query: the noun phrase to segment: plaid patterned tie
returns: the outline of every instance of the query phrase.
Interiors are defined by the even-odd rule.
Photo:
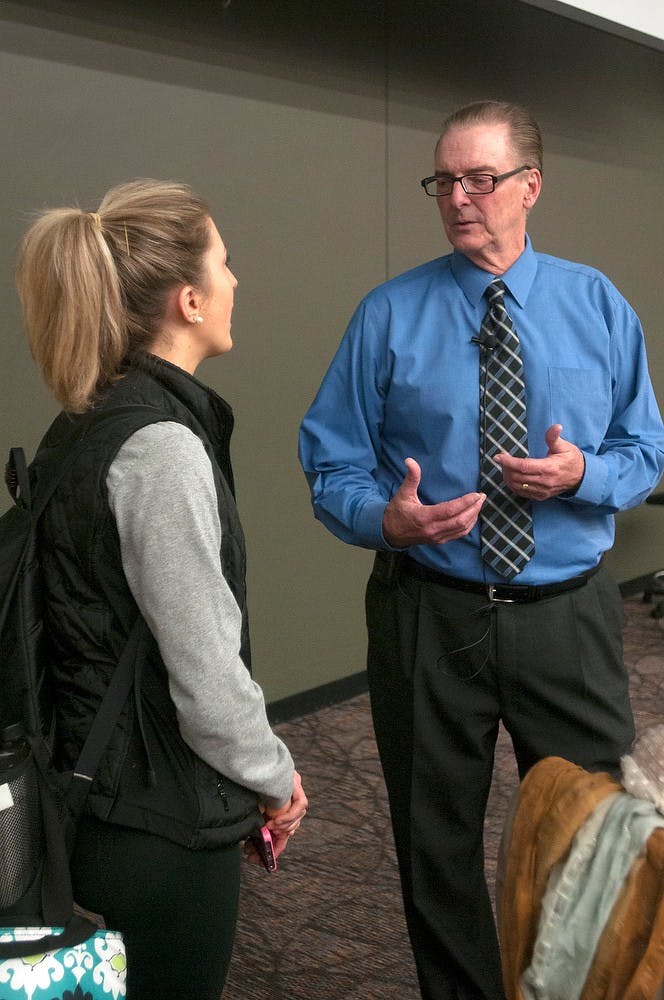
[[[525,390],[519,340],[511,319],[504,307],[505,284],[496,277],[484,292],[489,308],[481,327],[480,398],[480,490],[488,495],[480,513],[481,552],[483,560],[508,579],[519,574],[535,552],[530,502],[511,493],[504,484],[500,467],[492,459],[502,451],[516,457],[528,457]]]

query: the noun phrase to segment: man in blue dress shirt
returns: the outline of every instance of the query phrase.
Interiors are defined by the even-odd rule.
[[[500,719],[510,734],[521,776],[540,758],[556,754],[591,770],[616,770],[634,735],[621,637],[622,607],[618,588],[601,567],[602,554],[614,543],[614,512],[641,504],[664,472],[664,429],[650,382],[641,327],[635,312],[605,276],[589,267],[535,252],[526,233],[526,221],[542,185],[542,143],[537,124],[525,109],[496,101],[466,106],[446,120],[435,153],[435,175],[421,183],[436,199],[452,253],[397,276],[369,293],[357,309],[301,429],[300,458],[310,485],[315,515],[339,538],[378,553],[367,590],[368,670],[374,725],[388,791],[408,928],[425,1000],[501,1000],[503,993],[498,946],[483,864],[483,824]],[[481,356],[493,347],[479,331],[487,309],[484,292],[497,275],[506,286],[504,304],[518,335],[526,389],[528,456],[498,455],[507,492],[530,501],[535,552],[517,575],[507,579],[482,560],[479,515],[487,495],[479,489]]]

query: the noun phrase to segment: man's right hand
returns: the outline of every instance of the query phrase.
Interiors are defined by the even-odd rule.
[[[385,508],[382,525],[383,535],[387,543],[396,549],[422,544],[440,544],[466,536],[475,525],[486,496],[482,493],[469,493],[455,499],[432,505],[423,505],[418,498],[418,489],[421,478],[421,468],[413,458],[405,458],[406,475],[399,489]]]

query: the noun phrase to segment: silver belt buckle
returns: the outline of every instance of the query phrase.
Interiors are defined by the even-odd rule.
[[[490,601],[494,603],[515,603],[515,599],[506,598],[502,598],[495,596],[496,585],[492,584],[488,584],[488,596]]]

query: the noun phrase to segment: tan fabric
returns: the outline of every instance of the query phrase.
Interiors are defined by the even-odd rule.
[[[652,1000],[664,979],[664,828],[653,832],[647,843],[645,854],[635,862],[600,941],[582,996],[582,1000]]]
[[[566,857],[576,832],[604,797],[622,789],[608,774],[592,774],[560,758],[547,758],[531,769],[522,784],[512,829],[498,915],[506,995],[509,1000],[523,1000],[519,985],[520,976],[530,963],[536,935],[542,901],[551,868]],[[654,1000],[664,979],[664,829],[658,829],[649,838],[644,855],[635,862],[599,943],[582,995],[582,1000]]]

